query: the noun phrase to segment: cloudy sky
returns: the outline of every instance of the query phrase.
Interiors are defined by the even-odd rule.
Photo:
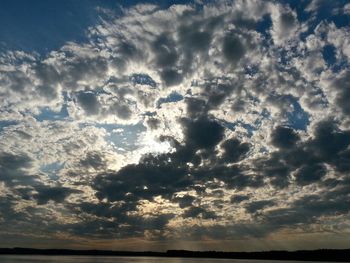
[[[347,1],[310,0],[288,1],[235,0],[231,1],[134,1],[90,0],[83,3],[75,1],[6,1],[0,2],[0,242],[3,247],[19,246],[32,247],[150,250],[182,249],[239,251],[244,250],[342,248],[349,246],[350,236],[350,5]]]

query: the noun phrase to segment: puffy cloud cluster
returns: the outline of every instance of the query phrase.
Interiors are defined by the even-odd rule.
[[[109,242],[113,239],[128,239],[136,242],[181,240],[188,242],[196,241],[200,248],[210,248],[206,241],[238,243],[240,239],[263,240],[266,245],[291,234],[312,234],[316,232],[326,235],[340,231],[349,231],[350,105],[348,101],[350,80],[349,69],[349,25],[338,24],[339,16],[349,16],[348,5],[335,4],[326,7],[334,12],[324,19],[323,1],[305,1],[299,6],[281,1],[238,0],[176,5],[163,9],[156,5],[142,4],[120,10],[117,16],[113,10],[100,9],[101,21],[87,31],[88,43],[67,43],[60,49],[43,56],[16,51],[5,51],[0,56],[0,189],[1,236],[21,235],[25,238],[68,240],[73,244],[83,239],[90,246],[99,241]],[[42,222],[42,237],[35,236],[38,222]],[[288,248],[299,248],[292,244],[282,243]],[[253,242],[251,249],[262,248]]]

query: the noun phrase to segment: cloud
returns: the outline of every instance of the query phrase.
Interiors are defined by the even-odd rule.
[[[350,76],[348,72],[344,71],[331,83],[333,89],[337,89],[337,94],[335,100],[336,105],[342,109],[343,114],[348,115],[350,112],[350,106],[348,102],[345,98],[349,95],[348,92],[349,92],[347,88],[350,82]]]
[[[327,171],[326,167],[324,165],[320,164],[313,164],[311,165],[307,165],[303,166],[298,170],[296,174],[295,173],[297,183],[301,185],[305,185],[310,183],[319,181],[322,177],[326,175]]]
[[[258,201],[252,202],[246,205],[246,210],[250,213],[254,213],[265,208],[266,207],[270,206],[275,204],[275,202],[271,200],[260,200]]]
[[[298,32],[298,21],[296,13],[294,11],[284,7],[276,5],[272,7],[271,17],[273,26],[271,30],[272,39],[276,45],[281,45],[288,41],[295,39]]]
[[[223,142],[224,143],[220,146],[224,149],[223,159],[228,162],[235,162],[239,161],[245,157],[245,156],[249,151],[250,147],[248,143],[240,142],[238,139],[234,138],[235,139],[230,139]]]
[[[214,212],[208,211],[200,207],[190,207],[189,209],[184,212],[183,217],[186,218],[194,218],[200,216],[204,219],[216,219],[217,217]]]
[[[223,43],[223,53],[225,58],[229,61],[233,63],[237,63],[244,55],[246,51],[244,46],[239,37],[229,34],[224,38]]]
[[[297,142],[298,142],[299,138],[298,134],[292,129],[287,127],[279,126],[280,127],[276,127],[276,129],[271,133],[272,140],[271,140],[273,145],[280,148],[290,148],[294,147]]]
[[[246,200],[249,200],[249,196],[241,195],[233,195],[235,196],[231,196],[231,203],[240,203]]]
[[[224,128],[218,123],[216,121],[205,118],[198,118],[200,119],[192,120],[184,119],[182,120],[184,128],[185,138],[186,143],[192,147],[202,149],[211,148],[217,145],[222,139],[224,135]]]
[[[51,200],[58,203],[62,203],[70,194],[76,193],[80,193],[81,191],[64,187],[42,187],[42,186],[36,188],[37,194],[34,194],[34,199],[36,199],[39,206],[40,205],[45,204],[49,202]]]
[[[88,152],[85,159],[81,159],[80,162],[83,166],[87,167],[91,167],[95,169],[105,168],[105,160],[104,160],[102,155],[98,152]]]
[[[182,197],[178,197],[173,200],[175,200],[179,202],[180,209],[181,208],[183,208],[188,207],[192,205],[194,200],[195,200],[195,197],[190,195],[186,195]]]
[[[61,241],[63,235],[75,241],[125,239],[156,241],[192,240],[209,247],[209,241],[249,239],[260,238],[265,245],[272,241],[271,236],[285,238],[290,232],[308,234],[317,229],[323,234],[339,233],[338,227],[329,231],[326,226],[340,222],[347,225],[350,161],[349,98],[349,29],[338,21],[348,8],[334,3],[326,18],[322,12],[324,1],[310,1],[302,4],[305,10],[285,1],[237,1],[194,2],[162,8],[156,5],[143,4],[112,10],[97,8],[102,14],[96,24],[87,29],[87,42],[68,42],[60,48],[39,56],[18,51],[8,51],[0,53],[0,149],[0,208],[2,228],[17,234],[34,235],[38,225],[43,226],[43,235]]]
[[[33,161],[29,156],[24,153],[17,154],[8,152],[0,152],[0,170],[1,168],[0,175],[1,175],[0,180],[4,182],[5,184],[10,186],[17,185],[24,185],[33,184],[36,180],[35,176],[28,174],[29,170],[33,165]]]
[[[77,98],[78,102],[84,110],[87,115],[94,115],[99,113],[100,104],[99,103],[96,97],[93,93],[85,92],[81,92],[83,93],[78,94]]]

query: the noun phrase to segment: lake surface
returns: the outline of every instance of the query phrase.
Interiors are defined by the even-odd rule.
[[[260,260],[217,259],[189,258],[162,258],[156,257],[126,257],[104,256],[40,256],[32,255],[34,256],[22,255],[0,255],[0,263],[32,263],[37,262],[41,263],[45,262],[50,263],[56,262],[61,263],[207,263],[211,262],[216,263],[264,263],[270,262],[277,263],[284,263],[303,262],[301,261],[282,261]],[[315,262],[309,262],[307,263],[317,263]]]

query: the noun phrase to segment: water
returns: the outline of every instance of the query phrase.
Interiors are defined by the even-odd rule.
[[[300,261],[282,261],[260,260],[249,260],[227,259],[208,259],[198,258],[194,259],[190,258],[166,258],[144,257],[126,257],[104,256],[43,256],[13,255],[0,255],[0,262],[3,263],[44,263],[42,262],[49,263],[57,262],[60,263],[211,263],[209,262],[218,263],[271,263],[269,262],[278,263],[285,263],[302,262]],[[317,263],[315,262],[309,262],[307,263]]]

